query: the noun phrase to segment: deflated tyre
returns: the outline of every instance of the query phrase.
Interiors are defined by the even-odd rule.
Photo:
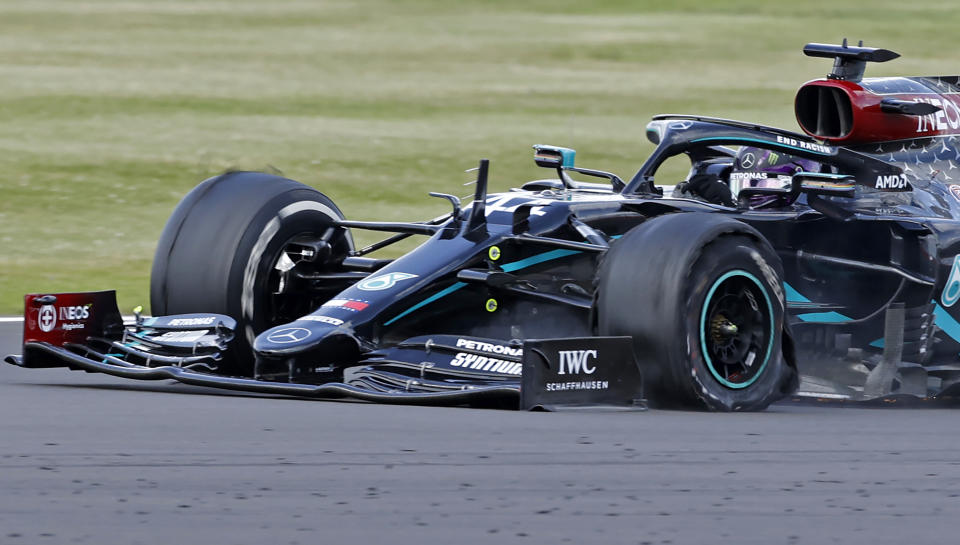
[[[635,353],[643,371],[648,397],[661,406],[701,407],[720,411],[761,410],[795,389],[798,375],[790,363],[793,355],[784,352],[784,302],[781,262],[760,234],[742,222],[714,214],[680,213],[652,218],[627,233],[612,245],[599,268],[596,308],[598,334],[633,336]]]

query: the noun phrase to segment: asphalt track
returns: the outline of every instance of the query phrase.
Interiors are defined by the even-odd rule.
[[[730,544],[918,543],[955,542],[960,522],[960,409],[857,408],[788,403],[759,414],[704,414],[666,411],[529,413],[453,408],[392,407],[358,403],[261,398],[160,383],[139,383],[59,369],[26,370],[3,364],[0,372],[0,543],[173,544],[477,543]],[[20,323],[0,323],[0,354],[15,351],[20,340]]]

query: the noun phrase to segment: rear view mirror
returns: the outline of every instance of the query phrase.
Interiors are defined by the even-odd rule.
[[[849,175],[821,173],[800,172],[793,175],[791,182],[791,186],[794,191],[817,195],[853,198],[855,194],[855,190],[856,182],[854,177]]]
[[[576,182],[572,180],[564,172],[570,171],[609,180],[616,191],[622,191],[626,185],[618,176],[610,172],[575,167],[575,150],[556,146],[542,145],[534,145],[535,154],[534,159],[536,164],[541,167],[555,169],[565,188],[578,187]]]
[[[536,145],[532,147],[535,151],[534,159],[536,164],[541,167],[556,169],[570,169],[574,168],[576,150],[556,146],[542,145]]]

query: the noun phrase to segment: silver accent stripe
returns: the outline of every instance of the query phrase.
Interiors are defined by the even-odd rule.
[[[926,285],[935,285],[934,281],[929,280],[913,275],[895,267],[852,260],[848,259],[805,252],[799,249],[796,253],[797,258],[802,258],[864,269],[889,272],[900,276],[910,281]]]
[[[17,323],[22,322],[25,318],[16,316],[14,317],[0,317],[0,323]],[[125,323],[135,323],[135,316],[131,315],[125,315],[121,317]],[[150,316],[144,316],[144,318],[148,318]]]

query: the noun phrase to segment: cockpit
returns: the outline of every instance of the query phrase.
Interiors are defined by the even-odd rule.
[[[902,173],[895,166],[849,149],[820,144],[800,135],[780,129],[721,119],[677,116],[658,116],[647,126],[647,137],[658,146],[627,186],[625,193],[657,192],[662,188],[665,196],[694,199],[726,207],[769,208],[787,205],[812,190],[822,194],[848,197],[889,188],[876,185],[877,176],[898,176]],[[908,183],[896,189],[909,190]]]

